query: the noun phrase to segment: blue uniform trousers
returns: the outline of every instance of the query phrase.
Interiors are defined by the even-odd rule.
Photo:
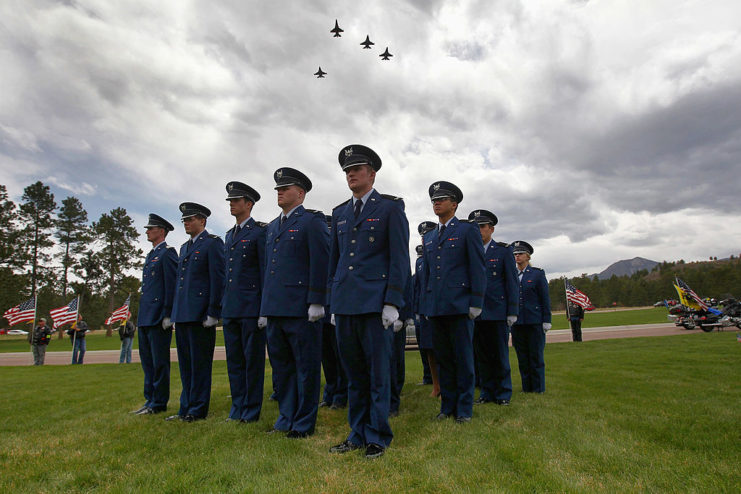
[[[386,448],[391,442],[393,435],[388,420],[390,405],[390,363],[393,330],[383,328],[380,313],[357,315],[336,315],[336,332],[340,356],[348,378],[349,387],[348,420],[351,430],[348,440],[355,445],[365,445],[374,444]]]
[[[329,323],[324,323],[322,329],[322,366],[324,370],[325,380],[325,386],[322,400],[329,405],[334,405],[338,407],[345,407],[347,403],[348,385],[347,378],[341,363],[338,350],[335,327]]]
[[[478,373],[480,377],[480,398],[488,401],[499,400],[510,400],[512,395],[511,369],[509,359],[509,329],[505,321],[477,320],[474,325],[474,352],[477,357]]]
[[[205,328],[201,322],[176,323],[176,342],[179,368],[181,377],[182,389],[180,399],[180,408],[178,413],[181,417],[189,414],[199,418],[205,418],[208,414],[210,401],[212,374],[212,366],[215,343],[215,327]]]
[[[522,388],[524,392],[536,392],[541,393],[545,391],[545,366],[544,359],[545,335],[542,328],[542,324],[517,324],[513,326],[512,333],[512,339],[516,352],[518,360],[518,365],[522,381]]]
[[[420,328],[423,320],[427,324],[426,319],[422,316],[415,318],[415,333],[416,339],[418,346],[423,368],[423,377],[422,384],[431,384],[432,382],[431,372],[427,355],[427,349],[422,348],[420,340],[421,336],[421,332]]]
[[[473,409],[474,385],[473,340],[473,322],[466,314],[429,317],[433,330],[434,351],[440,369],[439,374],[441,393],[441,406],[440,413],[457,417],[471,417]]]
[[[400,396],[405,380],[405,356],[406,332],[405,327],[393,334],[392,349],[390,363],[390,387],[391,391],[390,402],[390,412],[398,412],[400,407]]]
[[[267,340],[274,379],[275,392],[279,407],[279,416],[274,425],[275,429],[283,431],[294,431],[311,434],[314,432],[317,417],[319,396],[321,388],[321,321],[309,322],[306,317],[268,317]]]
[[[165,411],[169,400],[170,390],[170,348],[172,336],[172,328],[164,330],[160,324],[155,326],[140,326],[138,331],[140,360],[144,374],[144,388],[145,406],[149,407],[156,411]]]
[[[232,400],[232,405],[229,415],[230,419],[252,422],[259,420],[262,404],[264,387],[266,331],[257,327],[257,318],[247,318],[225,319],[223,327],[228,374]]]

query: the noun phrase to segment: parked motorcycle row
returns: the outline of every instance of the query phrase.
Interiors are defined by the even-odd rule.
[[[712,299],[705,299],[708,306],[708,310],[696,309],[679,304],[669,308],[669,318],[674,320],[677,327],[681,326],[688,330],[699,328],[706,332],[711,332],[715,329],[719,330],[722,328],[735,326],[741,329],[741,303],[733,298],[730,298],[719,301]]]

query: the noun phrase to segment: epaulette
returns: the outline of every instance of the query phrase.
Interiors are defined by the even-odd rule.
[[[508,247],[511,245],[509,244],[504,242],[500,242],[496,241],[496,245],[503,247]]]
[[[347,205],[352,199],[348,199],[348,200],[334,207],[333,210],[334,210],[343,206]]]
[[[382,197],[387,199],[395,201],[399,201],[404,200],[400,197],[395,196],[388,194],[380,194]]]
[[[305,209],[306,212],[309,213],[317,215],[322,215],[322,217],[324,217],[324,213],[322,211],[311,209]]]
[[[168,249],[172,249],[172,250],[177,252],[176,248],[173,246],[167,246]]]
[[[255,224],[260,227],[264,228],[268,226],[268,223],[263,222],[259,221],[256,221]]]
[[[222,238],[218,235],[214,234],[208,234],[208,237],[215,239],[220,239]]]
[[[532,266],[530,266],[530,268],[535,270],[542,271],[544,270],[541,268],[536,267]]]

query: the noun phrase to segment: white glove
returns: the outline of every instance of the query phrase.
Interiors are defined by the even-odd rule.
[[[308,311],[308,318],[309,322],[315,322],[324,317],[325,313],[324,308],[321,304],[310,304]]]
[[[390,305],[384,305],[381,316],[382,318],[382,324],[384,328],[387,328],[393,324],[399,317],[398,310],[394,306]]]
[[[393,331],[394,333],[399,332],[402,328],[404,324],[401,320],[397,319],[393,324]]]
[[[544,334],[548,332],[551,329],[552,325],[551,323],[543,323],[543,330]]]
[[[203,326],[208,328],[213,327],[218,323],[218,319],[211,316],[207,316],[207,317],[203,322]]]
[[[331,325],[336,326],[335,318],[335,314],[331,314],[330,319],[330,321]]]
[[[506,317],[507,323],[507,325],[511,327],[512,326],[514,325],[518,317],[519,316],[514,315],[510,315]]]
[[[162,322],[162,328],[165,330],[169,329],[173,324],[170,317],[165,317]]]
[[[264,329],[267,325],[267,317],[263,316],[260,316],[258,319],[257,324],[259,329]]]
[[[415,320],[410,318],[406,320],[406,324],[407,328],[411,328],[412,331],[416,330],[415,329]]]
[[[469,313],[468,315],[471,320],[475,319],[477,317],[482,313],[482,309],[481,308],[473,307],[469,307]]]

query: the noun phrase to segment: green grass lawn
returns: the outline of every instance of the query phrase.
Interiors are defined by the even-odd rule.
[[[643,324],[667,322],[667,308],[662,308],[641,309],[592,313],[587,313],[583,324],[585,328],[624,325]],[[111,337],[105,337],[105,331],[96,331],[87,335],[87,350],[109,350],[120,349],[120,340],[116,331]],[[16,336],[0,335],[0,353],[11,352],[20,352],[31,351],[25,336]],[[54,335],[47,351],[71,351],[71,340],[65,335],[65,340],[60,340]],[[568,329],[569,325],[564,314],[553,315],[553,329]],[[216,346],[224,346],[222,331],[217,331]],[[134,342],[134,348],[138,349],[138,337]],[[175,339],[173,337],[171,346],[175,348]]]
[[[402,414],[390,421],[396,437],[384,457],[368,462],[357,452],[333,456],[326,450],[347,435],[346,412],[320,409],[316,435],[303,441],[265,434],[277,416],[277,404],[265,400],[261,422],[244,426],[225,422],[230,404],[225,362],[215,362],[210,417],[194,424],[163,421],[163,415],[137,417],[126,413],[142,404],[142,372],[138,366],[98,365],[0,368],[0,417],[0,492],[9,492],[373,492],[738,492],[741,481],[741,386],[737,383],[741,365],[741,346],[733,332],[551,344],[546,347],[547,391],[544,395],[523,395],[516,384],[511,406],[476,405],[471,424],[432,421],[440,403],[429,396],[430,386],[415,386],[422,374],[418,352],[407,352],[407,381],[402,398]],[[176,364],[173,369],[170,409],[175,409],[180,388]],[[519,383],[515,355],[511,353],[514,382]],[[267,373],[265,397],[270,392]]]

